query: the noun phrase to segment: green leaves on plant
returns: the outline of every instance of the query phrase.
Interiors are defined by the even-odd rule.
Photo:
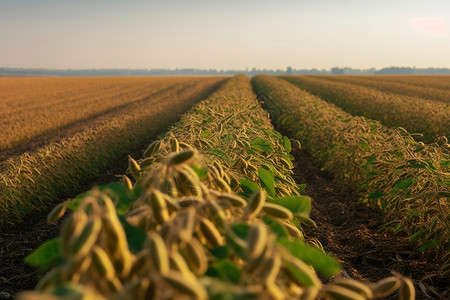
[[[397,181],[394,185],[394,187],[400,189],[405,190],[411,186],[416,180],[413,178],[408,178],[406,179]]]
[[[283,137],[283,143],[284,147],[288,153],[291,152],[292,148],[291,143],[288,137],[284,136]]]
[[[268,202],[280,205],[290,210],[294,215],[297,214],[302,213],[306,215],[309,215],[311,211],[311,198],[307,196],[287,196],[289,197],[284,197],[272,199],[267,199]]]
[[[222,150],[216,149],[208,149],[207,152],[211,154],[215,155],[228,162],[231,163],[233,162],[231,158],[224,152]]]
[[[368,197],[368,199],[377,199],[382,197],[386,195],[387,194],[380,192],[382,191],[377,190],[376,191],[371,193]]]
[[[275,187],[274,176],[272,172],[266,169],[262,168],[261,167],[258,171],[259,178],[261,183],[261,185],[266,191],[269,196],[274,197],[275,197]]]
[[[61,238],[56,238],[48,241],[43,244],[35,250],[25,258],[25,262],[30,265],[34,266],[38,266],[45,267],[50,265],[57,261],[61,257],[60,246]]]
[[[204,130],[200,135],[200,137],[206,139],[210,137],[212,133],[211,134],[211,130],[207,129],[208,130]]]
[[[260,189],[260,187],[255,183],[249,180],[245,179],[240,179],[239,182],[244,194],[248,196],[252,194],[254,192]]]
[[[120,216],[119,218],[124,228],[128,244],[130,249],[133,253],[137,253],[141,250],[142,250],[144,242],[146,238],[147,237],[145,232],[141,229],[133,226],[128,223],[123,216]]]
[[[298,240],[290,240],[287,238],[285,238],[277,241],[282,245],[294,256],[298,258],[308,264],[312,265],[317,271],[326,276],[330,277],[336,274],[340,271],[341,267],[339,263],[335,259],[316,248],[309,246]]]
[[[250,146],[254,149],[258,150],[260,152],[264,152],[269,155],[273,153],[273,149],[270,143],[266,140],[258,137],[259,138],[255,138],[250,144]]]
[[[136,186],[132,191],[129,191],[128,188],[121,184],[116,182],[115,182],[97,187],[98,190],[107,194],[116,205],[116,210],[119,215],[123,214],[128,211],[130,207],[132,202],[136,200],[140,195],[139,191],[140,187]],[[71,210],[77,209],[80,203],[80,201],[93,191],[88,191],[80,194],[67,203],[67,208]]]
[[[225,281],[237,284],[239,283],[241,276],[241,272],[229,258],[225,258],[217,261],[212,264],[208,270],[206,274],[206,275],[210,276],[217,277]]]

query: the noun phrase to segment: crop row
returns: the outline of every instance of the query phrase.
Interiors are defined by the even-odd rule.
[[[388,127],[402,127],[406,129],[410,132],[423,134],[423,142],[432,142],[437,138],[441,136],[450,136],[450,105],[445,103],[386,93],[373,89],[353,84],[332,81],[302,76],[287,76],[282,78],[317,96],[325,100],[338,106],[353,115],[364,116],[381,122]]]
[[[383,92],[387,92],[397,94],[404,95],[416,98],[422,98],[428,100],[434,100],[450,104],[450,90],[419,86],[417,86],[405,83],[388,80],[384,80],[383,77],[377,79],[360,76],[318,76],[317,78],[333,81],[342,82],[364,86],[369,88],[373,88]]]
[[[325,296],[331,299],[363,299],[390,294],[399,288],[404,299],[413,299],[415,291],[410,280],[400,276],[387,278],[371,286],[349,279],[338,278],[324,286],[314,270],[328,277],[340,271],[337,262],[313,245],[305,243],[299,223],[314,224],[309,218],[311,199],[299,195],[300,189],[290,176],[291,163],[289,153],[292,146],[290,140],[273,130],[267,115],[259,105],[247,77],[235,76],[204,102],[194,108],[162,138],[152,143],[144,153],[144,158],[136,161],[131,157],[129,170],[136,182],[132,184],[128,177],[124,177],[124,184],[113,183],[90,191],[68,202],[58,205],[49,216],[49,221],[55,221],[68,208],[74,211],[64,223],[61,237],[48,242],[27,258],[28,262],[43,266],[59,261],[57,265],[41,279],[36,292],[27,292],[18,297],[23,300],[56,295],[63,299],[81,297],[97,299],[272,299],[314,299]]]
[[[194,85],[206,78],[199,78],[195,79],[187,77],[174,78],[154,77],[135,77],[131,78],[4,78],[0,80],[0,88],[5,92],[0,98],[0,151],[5,149],[12,148],[17,144],[27,142],[31,139],[44,134],[50,134],[54,131],[88,120],[137,102],[146,100],[172,88],[182,88],[190,85]]]
[[[416,75],[412,76],[408,75],[390,75],[388,76],[363,76],[369,79],[385,81],[396,82],[427,88],[437,89],[450,90],[450,75]],[[353,77],[352,75],[348,77]]]
[[[71,195],[82,186],[88,184],[93,178],[98,177],[105,168],[137,147],[145,143],[149,137],[154,136],[162,131],[182,113],[199,100],[205,97],[216,88],[223,79],[215,79],[200,81],[195,85],[182,88],[169,90],[143,102],[128,106],[124,109],[106,115],[85,127],[78,132],[56,143],[52,143],[39,149],[33,153],[27,153],[11,158],[0,163],[0,226],[21,223],[26,215],[31,212],[45,211],[58,199]]]
[[[386,128],[376,121],[359,117],[354,117],[335,106],[281,79],[267,76],[255,76],[252,81],[257,91],[269,109],[276,124],[295,138],[299,139],[309,152],[323,163],[324,168],[334,173],[337,182],[343,187],[358,191],[361,199],[373,207],[384,209],[390,222],[386,225],[395,232],[401,232],[407,235],[411,241],[418,242],[420,251],[425,251],[431,248],[440,252],[450,250],[449,238],[450,234],[450,177],[450,149],[446,138],[442,138],[438,143],[428,145],[414,140],[413,136],[401,128],[395,130]],[[448,275],[449,261],[444,269]],[[447,253],[446,260],[450,259]]]

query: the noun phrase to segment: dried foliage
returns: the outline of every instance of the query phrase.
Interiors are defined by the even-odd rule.
[[[442,89],[429,87],[417,86],[411,84],[407,81],[401,82],[392,81],[388,76],[369,77],[363,76],[350,76],[346,75],[344,76],[315,76],[318,78],[333,81],[354,84],[376,89],[383,92],[386,92],[418,98],[422,98],[428,100],[432,100],[450,104],[450,89]],[[422,80],[428,81],[429,77]],[[448,79],[450,82],[450,77]]]
[[[176,120],[178,116],[215,89],[223,79],[219,78],[202,79],[194,84],[184,84],[180,86],[155,95],[144,102],[139,102],[128,106],[124,110],[106,115],[98,121],[57,143],[52,143],[32,153],[25,153],[17,157],[13,157],[0,163],[0,226],[20,223],[29,212],[46,211],[56,200],[74,193],[81,187],[100,174],[107,166],[128,153],[134,148],[143,144],[151,137],[159,133]]]
[[[22,142],[26,142],[33,137],[43,135],[78,122],[91,119],[114,110],[152,97],[165,90],[178,86],[187,85],[200,81],[205,78],[179,77],[80,77],[69,78],[47,77],[27,77],[22,78],[0,78],[0,88],[2,92],[0,96],[0,151],[12,147]]]
[[[353,84],[338,82],[303,76],[288,76],[283,78],[305,90],[329,102],[334,104],[353,115],[364,116],[379,121],[389,127],[403,127],[410,132],[423,134],[423,142],[433,142],[441,136],[450,136],[450,104],[406,96],[391,94]]]
[[[450,90],[450,75],[413,75],[415,76],[407,75],[398,75],[376,76],[364,76],[370,79],[378,80],[382,79],[384,81],[396,82],[406,84],[427,88],[437,89]]]

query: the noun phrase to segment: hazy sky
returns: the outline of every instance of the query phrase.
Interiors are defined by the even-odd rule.
[[[258,0],[196,1],[182,0],[0,0],[0,67],[91,68],[205,68],[229,69],[262,68],[284,69],[288,66],[295,68],[329,68],[335,66],[361,68],[395,66],[438,67],[450,67],[450,0],[284,0],[272,1]]]

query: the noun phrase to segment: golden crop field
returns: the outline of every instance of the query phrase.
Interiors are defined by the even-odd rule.
[[[450,90],[450,75],[389,75],[377,76],[363,76],[374,80],[388,81],[392,82],[396,82],[418,86],[422,87],[439,89]]]
[[[323,99],[338,106],[353,115],[362,116],[379,121],[385,125],[393,128],[402,127],[412,133],[422,134],[424,142],[432,142],[441,136],[450,137],[450,104],[441,102],[383,92],[376,89],[365,87],[360,85],[321,79],[317,77],[303,76],[283,76],[282,78]]]
[[[59,228],[58,238],[54,236],[25,257],[26,264],[48,270],[43,277],[34,276],[33,291],[24,292],[14,265],[4,258],[0,261],[18,288],[12,289],[19,300],[52,299],[207,299],[368,299],[392,297],[413,300],[418,295],[446,295],[445,282],[450,274],[449,180],[450,146],[444,136],[427,145],[405,129],[390,128],[375,120],[355,115],[288,82],[300,77],[255,76],[251,80],[242,74],[232,77],[122,78],[94,81],[98,87],[89,87],[87,78],[78,98],[69,83],[65,89],[55,84],[53,92],[67,99],[44,101],[43,107],[71,107],[77,116],[63,126],[65,111],[60,112],[61,124],[27,139],[47,143],[0,161],[0,223],[6,231],[14,232],[20,222],[34,215]],[[401,96],[343,82],[305,77],[317,90],[331,95],[352,109],[381,110],[385,122],[402,122],[413,115]],[[128,157],[128,164],[113,182],[91,188],[85,185],[137,148],[142,148],[142,157]],[[440,118],[439,102],[430,101],[421,109],[433,112],[426,128],[440,128],[449,120]],[[78,117],[83,107],[88,108],[89,118]],[[24,139],[11,147],[17,149],[28,142]],[[386,108],[398,114],[390,117]],[[363,262],[349,262],[349,256]],[[409,124],[419,123],[422,119],[414,119]],[[28,103],[39,107],[36,99]],[[419,290],[417,282],[425,284]],[[401,268],[390,261],[403,264]]]
[[[220,77],[209,77],[207,78],[154,78],[153,82],[156,88],[158,82],[169,84],[169,87],[159,92],[146,95],[141,91],[136,94],[130,92],[130,99],[136,99],[137,94],[141,97],[125,106],[88,121],[84,121],[82,126],[77,126],[75,131],[60,140],[49,143],[30,152],[26,152],[17,156],[13,156],[0,163],[0,225],[22,222],[27,213],[45,210],[52,202],[73,192],[83,183],[101,174],[102,170],[119,158],[146,141],[151,137],[159,133],[194,103],[206,96],[218,86],[225,79]],[[139,77],[136,82],[141,82]],[[170,87],[171,80],[174,84]],[[119,97],[124,97],[119,93]]]
[[[57,131],[96,117],[132,103],[145,100],[167,89],[189,85],[202,80],[202,78],[184,77],[78,77],[69,78],[48,77],[31,77],[27,78],[0,78],[0,135],[0,151],[14,147],[21,143],[29,143],[34,138]]]
[[[74,211],[64,223],[60,237],[46,243],[48,248],[60,242],[61,251],[53,256],[63,262],[40,280],[36,291],[19,294],[21,300],[55,295],[58,290],[95,299],[159,299],[163,298],[204,300],[218,298],[259,299],[368,299],[388,296],[400,288],[402,294],[415,295],[415,289],[410,279],[399,275],[388,277],[372,284],[342,277],[323,284],[317,272],[328,278],[338,274],[340,266],[336,260],[322,252],[319,243],[305,239],[300,224],[312,226],[314,222],[309,217],[312,199],[299,195],[300,189],[290,176],[290,140],[273,129],[266,113],[259,105],[248,78],[237,75],[205,101],[196,106],[164,137],[150,144],[140,161],[130,160],[130,174],[136,183],[112,184],[102,191],[94,190],[73,200],[58,205],[48,216],[51,222],[60,218],[66,209]],[[39,258],[42,248],[28,259],[43,265]],[[125,196],[114,203],[115,192]],[[134,228],[131,233],[125,226]],[[298,196],[285,196],[294,193]]]
[[[384,77],[364,76],[351,76],[346,75],[342,76],[317,76],[318,78],[347,83],[354,84],[376,89],[380,91],[392,93],[430,100],[438,101],[450,104],[450,89],[434,88],[426,85],[422,86],[414,85],[406,77],[403,82],[401,81],[388,80],[390,77],[382,76]],[[428,82],[433,81],[425,77],[422,82]],[[450,75],[446,80],[450,82]],[[414,76],[409,78],[415,78]]]

